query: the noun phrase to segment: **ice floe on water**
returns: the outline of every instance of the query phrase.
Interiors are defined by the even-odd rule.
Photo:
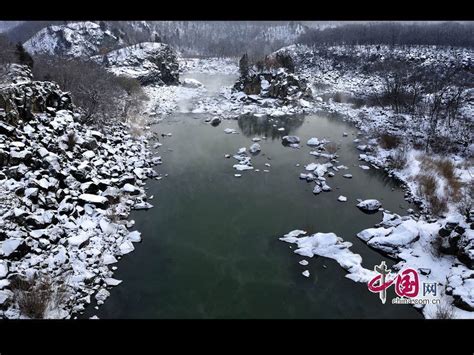
[[[284,235],[280,240],[289,243],[296,244],[297,248],[294,253],[311,258],[316,255],[326,257],[334,260],[344,269],[349,273],[345,277],[358,282],[368,282],[377,274],[373,271],[362,267],[362,257],[358,254],[353,253],[350,249],[352,243],[345,241],[333,233],[316,233],[305,237],[306,231],[294,230]]]

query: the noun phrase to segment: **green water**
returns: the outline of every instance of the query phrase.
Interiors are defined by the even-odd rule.
[[[412,306],[381,304],[378,295],[369,293],[366,284],[354,282],[344,277],[346,273],[334,260],[317,257],[308,260],[308,267],[297,264],[303,257],[293,253],[292,245],[279,241],[279,237],[294,229],[304,229],[310,232],[333,232],[353,244],[351,250],[363,256],[363,266],[371,269],[385,259],[390,266],[394,263],[368,247],[355,237],[356,233],[379,222],[382,216],[380,212],[372,215],[365,214],[355,207],[356,199],[377,198],[389,211],[402,213],[410,207],[403,198],[403,191],[380,170],[360,170],[355,140],[357,131],[341,120],[318,115],[283,118],[277,122],[269,122],[266,118],[242,117],[238,120],[225,120],[216,128],[203,121],[210,116],[191,114],[176,114],[153,126],[158,133],[172,133],[172,137],[160,138],[163,145],[155,153],[162,156],[164,162],[156,171],[169,176],[159,181],[147,181],[148,195],[154,195],[154,209],[134,212],[130,217],[136,221],[135,228],[142,232],[143,242],[135,245],[136,250],[122,258],[114,276],[124,282],[111,290],[111,296],[98,311],[90,307],[84,316],[96,314],[101,318],[422,318]],[[327,138],[340,144],[339,161],[350,168],[327,180],[333,191],[312,195],[313,184],[298,179],[306,164],[316,161],[305,142],[312,137]],[[254,168],[261,171],[244,171],[241,178],[234,177],[236,160],[223,158],[225,154],[235,154],[240,147],[248,147],[252,144],[251,137],[263,134],[269,138],[260,142],[263,151],[252,159]],[[301,138],[302,149],[285,148],[280,142],[283,134],[295,134]],[[235,128],[240,134],[224,134],[223,128]],[[337,202],[338,195],[347,196],[348,203]],[[308,279],[300,275],[306,268],[312,273]],[[353,179],[342,178],[344,173],[352,173]],[[281,126],[286,128],[285,132],[276,131]]]

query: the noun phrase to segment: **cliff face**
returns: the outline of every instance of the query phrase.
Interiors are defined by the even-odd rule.
[[[141,85],[156,84],[177,85],[179,82],[179,68],[177,54],[170,46],[162,43],[150,42],[146,42],[112,51],[104,55],[92,57],[93,60],[104,65],[109,71],[117,75],[122,75],[134,78],[140,81]]]

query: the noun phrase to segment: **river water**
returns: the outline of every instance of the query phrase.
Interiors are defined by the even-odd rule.
[[[156,169],[161,174],[169,174],[158,181],[147,181],[148,194],[156,197],[151,201],[155,207],[147,211],[135,211],[130,217],[136,221],[135,228],[141,231],[143,242],[135,245],[136,250],[122,258],[114,275],[124,282],[111,290],[111,295],[98,311],[90,306],[84,316],[96,315],[100,318],[422,318],[412,306],[388,304],[394,293],[389,292],[387,304],[382,304],[377,295],[369,292],[366,284],[354,282],[344,277],[346,273],[334,260],[318,257],[308,259],[309,266],[301,266],[298,262],[304,258],[293,252],[293,245],[278,241],[279,237],[294,229],[303,229],[309,232],[333,232],[345,240],[354,243],[350,250],[363,256],[363,266],[370,269],[384,260],[391,266],[395,263],[367,247],[354,234],[381,221],[381,211],[368,216],[355,207],[356,199],[376,198],[390,211],[404,214],[410,206],[403,198],[403,190],[380,170],[359,168],[358,153],[354,140],[357,136],[357,130],[336,117],[313,115],[273,118],[244,116],[236,120],[225,120],[216,128],[204,122],[208,115],[179,113],[168,117],[152,128],[159,133],[172,133],[171,137],[159,138],[163,146],[155,151],[165,162]],[[349,167],[327,181],[334,191],[313,195],[313,184],[298,179],[306,164],[324,159],[310,156],[310,148],[304,143],[311,137],[326,138],[339,144],[339,162]],[[241,178],[234,177],[236,160],[223,158],[225,154],[235,154],[240,147],[250,147],[253,136],[268,136],[260,142],[262,153],[252,158],[253,167],[261,171],[244,171]],[[289,134],[301,137],[301,150],[282,146],[281,136]],[[240,134],[224,134],[224,128],[235,128]],[[347,196],[348,202],[342,203],[336,200],[339,195]],[[307,269],[311,272],[309,279],[300,274]],[[191,76],[207,84],[205,76]],[[345,173],[352,173],[353,179],[342,178]],[[207,85],[216,85],[213,78]],[[284,126],[285,132],[277,131]]]

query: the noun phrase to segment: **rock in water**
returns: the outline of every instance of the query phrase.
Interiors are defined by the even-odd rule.
[[[364,211],[371,212],[378,211],[378,209],[382,207],[382,205],[378,200],[372,199],[367,199],[369,200],[365,200],[357,204],[357,207]]]
[[[300,142],[300,138],[297,136],[283,136],[282,139],[282,143],[285,145],[299,144]]]
[[[261,147],[260,144],[256,143],[255,143],[251,145],[249,149],[250,153],[255,154],[256,154],[261,151]]]
[[[210,124],[215,127],[219,125],[220,124],[222,120],[220,118],[216,117],[215,117],[211,119]]]
[[[319,138],[312,137],[314,138],[310,138],[307,142],[307,145],[310,146],[318,146],[322,143],[317,139]]]

